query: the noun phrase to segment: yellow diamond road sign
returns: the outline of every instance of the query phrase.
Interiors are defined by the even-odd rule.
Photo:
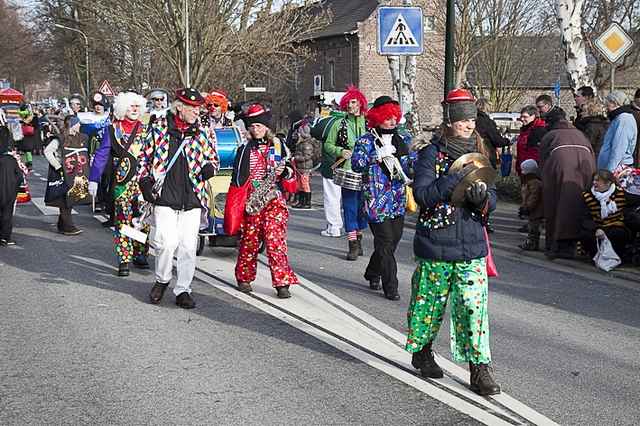
[[[606,58],[609,62],[614,63],[626,55],[629,51],[633,44],[633,40],[629,37],[622,27],[615,23],[614,23],[609,26],[610,27],[595,40],[595,44],[598,49]]]

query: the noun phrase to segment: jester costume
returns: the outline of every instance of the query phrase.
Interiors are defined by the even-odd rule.
[[[500,393],[500,387],[494,382],[488,369],[491,358],[489,343],[488,297],[488,282],[485,258],[488,253],[485,226],[488,213],[495,208],[496,198],[495,187],[475,182],[466,187],[464,204],[454,206],[450,200],[456,186],[462,182],[465,172],[449,173],[449,168],[454,160],[467,153],[478,152],[476,137],[451,136],[445,133],[440,139],[414,148],[419,152],[415,165],[414,195],[420,209],[414,241],[414,251],[418,264],[412,279],[412,291],[408,314],[408,335],[405,349],[413,354],[412,364],[426,377],[443,378],[443,370],[436,364],[431,348],[441,325],[448,299],[451,298],[451,351],[455,362],[469,362],[471,374],[471,389],[482,396]],[[457,130],[462,134],[473,127],[476,110],[472,95],[460,89],[451,92],[463,99],[454,101],[451,93],[445,105],[446,132],[452,133],[451,124],[463,120],[467,130]]]
[[[121,120],[116,120],[104,131],[102,143],[95,153],[90,175],[90,182],[99,182],[110,157],[113,170],[111,182],[111,194],[114,201],[114,249],[119,262],[119,276],[128,276],[128,264],[132,262],[137,266],[144,268],[148,267],[147,258],[148,246],[123,234],[123,226],[134,228],[134,218],[140,215],[139,210],[141,195],[136,174],[138,159],[144,143],[144,124],[138,120],[131,120],[126,117]]]
[[[165,117],[157,120],[149,127],[138,170],[139,182],[145,201],[153,205],[153,219],[155,223],[150,241],[156,251],[155,283],[149,296],[151,303],[156,304],[160,302],[172,276],[174,255],[177,259],[177,280],[173,290],[177,305],[186,309],[195,308],[195,303],[191,297],[191,285],[195,272],[199,229],[206,226],[208,211],[208,195],[206,189],[206,181],[217,173],[219,162],[215,148],[207,139],[206,131],[197,120],[197,110],[204,103],[204,99],[199,92],[191,88],[177,90],[176,98],[180,102],[176,106],[176,113],[169,111]],[[188,115],[191,122],[185,121]]]
[[[288,150],[277,138],[266,137],[259,139],[252,138],[247,144],[240,147],[236,155],[232,179],[234,186],[242,187],[249,181],[249,194],[247,199],[251,200],[253,191],[263,191],[262,185],[270,185],[271,189],[276,191],[275,197],[268,199],[255,214],[245,213],[242,221],[240,247],[235,272],[239,290],[245,292],[252,291],[250,283],[256,279],[257,261],[260,244],[264,241],[271,271],[272,283],[280,298],[290,297],[289,286],[298,283],[298,279],[289,264],[287,254],[287,225],[289,214],[284,197],[278,185],[296,188],[295,176],[288,162]],[[261,105],[255,104],[250,107],[244,120],[247,127],[254,123],[259,123],[268,126],[271,118],[270,111],[266,111]],[[276,175],[275,168],[286,164],[281,175]],[[273,183],[264,178],[273,175]]]

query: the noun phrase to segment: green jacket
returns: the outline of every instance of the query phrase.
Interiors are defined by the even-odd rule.
[[[356,141],[366,133],[366,124],[364,116],[358,116],[348,115],[346,119],[347,123],[347,142],[350,150],[353,151]],[[323,149],[331,163],[328,167],[340,158],[344,148],[337,145],[337,138],[341,123],[341,121],[336,121],[333,125],[328,134]],[[351,160],[345,160],[340,167],[351,171]]]

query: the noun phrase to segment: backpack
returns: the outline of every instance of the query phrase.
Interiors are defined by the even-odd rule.
[[[311,128],[311,136],[315,139],[323,143],[325,142],[328,135],[334,123],[345,118],[345,113],[333,113],[327,117],[322,118],[317,121]]]

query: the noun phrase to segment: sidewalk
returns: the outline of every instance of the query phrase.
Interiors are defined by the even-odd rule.
[[[501,201],[492,216],[492,222],[495,232],[490,235],[493,248],[502,253],[498,254],[516,258],[531,258],[546,263],[567,266],[577,270],[594,273],[630,281],[640,284],[640,275],[637,268],[632,265],[622,265],[608,273],[596,268],[593,263],[585,260],[556,259],[550,260],[545,256],[543,251],[524,251],[517,246],[526,238],[526,234],[518,232],[518,228],[527,222],[518,218],[518,204]],[[405,225],[415,230],[417,215],[406,215]],[[540,246],[544,247],[544,231],[543,233]]]

